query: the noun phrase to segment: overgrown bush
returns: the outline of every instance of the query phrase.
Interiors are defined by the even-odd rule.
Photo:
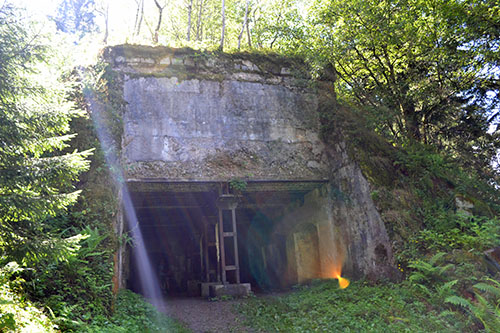
[[[25,281],[20,276],[24,269],[14,262],[11,262],[0,268],[0,332],[56,332],[58,327],[46,311],[43,311],[43,308],[27,300],[18,292]]]
[[[93,229],[87,227],[78,234],[69,238],[77,240],[71,252],[57,261],[49,260],[40,260],[35,269],[25,272],[26,282],[25,291],[30,298],[40,302],[51,311],[60,328],[64,330],[74,330],[97,315],[110,315],[112,295],[111,291],[112,267],[110,261],[111,249],[102,248],[101,244],[108,236],[99,232],[97,228]]]

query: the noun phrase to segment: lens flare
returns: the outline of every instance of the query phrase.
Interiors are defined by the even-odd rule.
[[[143,295],[155,306],[159,309],[164,309],[165,307],[159,282],[153,268],[139,224],[135,209],[123,175],[118,152],[111,134],[110,129],[106,127],[107,122],[103,116],[104,112],[104,106],[99,101],[93,90],[84,88],[84,96],[92,115],[97,135],[102,147],[107,165],[116,184],[120,188],[122,200],[122,206],[126,221],[128,222],[130,232],[134,241],[133,251],[136,264],[140,272],[140,279]],[[122,262],[121,255],[117,251],[117,258],[116,262]],[[86,73],[82,73],[82,82],[86,82],[84,77]],[[120,283],[117,276],[117,286]],[[120,274],[120,268],[118,268],[118,274]]]
[[[323,277],[330,279],[337,279],[339,284],[339,289],[345,289],[350,285],[350,281],[347,279],[342,277],[342,272],[346,257],[346,248],[344,244],[344,241],[341,236],[343,234],[338,229],[332,237],[332,246],[329,251],[327,256],[324,261],[325,268]],[[328,230],[324,230],[323,233],[328,235]]]
[[[343,278],[339,275],[336,276],[336,277],[338,280],[340,289],[344,289],[348,287],[350,283],[349,279]]]

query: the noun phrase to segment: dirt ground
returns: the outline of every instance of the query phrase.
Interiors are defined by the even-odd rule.
[[[223,301],[211,301],[201,298],[168,298],[165,303],[165,309],[162,311],[171,317],[179,320],[187,325],[194,333],[204,333],[243,332],[255,332],[243,325],[244,319],[236,310],[237,304],[245,301],[244,299]]]

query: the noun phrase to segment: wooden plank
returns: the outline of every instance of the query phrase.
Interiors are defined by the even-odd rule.
[[[208,239],[208,225],[205,220],[203,220],[204,234],[204,257],[206,269],[206,273],[205,280],[206,282],[210,282],[209,280],[210,270],[209,263],[208,248],[209,244]]]
[[[217,272],[217,282],[220,282],[221,280],[221,257],[220,250],[221,246],[220,245],[219,228],[220,230],[219,225],[218,223],[214,225],[214,232],[216,239],[216,246],[217,266],[216,268]]]
[[[203,274],[204,268],[204,254],[205,250],[204,245],[204,237],[203,232],[200,236],[199,241],[199,248],[200,266],[200,270],[201,274]]]
[[[222,283],[225,284],[227,283],[226,276],[226,270],[225,253],[224,238],[222,209],[219,208],[219,221],[218,226],[220,238],[219,239],[220,261],[221,259],[221,273]]]
[[[233,239],[234,241],[234,255],[235,261],[236,279],[236,283],[239,284],[240,282],[239,258],[238,250],[237,237],[237,235],[236,214],[236,212],[235,214],[236,209],[232,209],[232,228],[234,235]]]

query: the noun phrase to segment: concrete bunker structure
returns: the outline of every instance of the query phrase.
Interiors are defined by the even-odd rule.
[[[320,108],[325,89],[331,89],[331,82],[312,82],[300,61],[279,58],[201,53],[193,50],[124,45],[105,49],[104,56],[115,77],[115,84],[123,98],[121,144],[120,157],[127,189],[130,194],[150,258],[164,292],[168,294],[195,295],[246,293],[251,288],[255,290],[280,289],[316,278],[332,278],[335,267],[339,265],[351,276],[369,275],[393,264],[391,249],[385,228],[371,199],[369,185],[354,162],[347,156],[344,141],[325,144],[320,136]],[[117,254],[116,279],[118,286],[139,290],[140,273],[133,263],[134,249],[123,245]],[[126,231],[126,217],[121,214],[115,227],[119,235]]]

